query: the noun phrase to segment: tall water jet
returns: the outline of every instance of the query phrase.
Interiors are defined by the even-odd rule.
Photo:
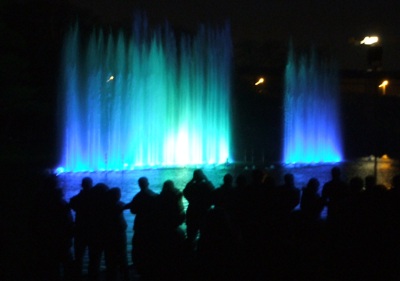
[[[61,165],[65,171],[82,171],[127,170],[139,167],[160,166],[176,166],[192,164],[216,164],[226,162],[229,157],[231,124],[230,109],[231,77],[231,62],[232,50],[229,25],[214,29],[201,26],[195,36],[183,36],[178,40],[168,26],[152,30],[147,27],[147,21],[139,19],[135,21],[132,35],[127,35],[122,32],[107,34],[101,30],[92,32],[87,42],[82,42],[78,25],[72,27],[66,37],[62,66],[63,73],[61,87],[63,113],[61,142],[62,154]]]
[[[293,48],[291,45],[289,52],[285,73],[284,118],[284,133],[283,162],[287,164],[298,163],[308,164],[315,163],[327,163],[338,162],[342,160],[342,141],[340,120],[339,95],[337,71],[332,63],[324,62],[319,61],[315,52],[311,52],[311,56],[303,56],[297,60],[294,54]]]

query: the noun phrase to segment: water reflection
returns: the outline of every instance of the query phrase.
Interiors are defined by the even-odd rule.
[[[249,174],[253,168],[260,168],[264,169],[276,179],[277,183],[282,182],[284,174],[289,172],[295,175],[295,183],[298,188],[304,187],[310,178],[315,177],[321,182],[321,186],[331,178],[330,171],[334,165],[340,166],[342,170],[342,176],[345,181],[349,181],[353,176],[358,176],[364,179],[368,175],[376,175],[378,183],[382,184],[389,188],[391,184],[392,177],[399,172],[399,161],[385,157],[379,158],[375,165],[374,157],[366,157],[352,161],[335,164],[309,165],[250,165],[238,164],[202,167],[205,173],[209,179],[216,187],[222,184],[223,177],[226,173],[230,173],[235,177],[242,173]],[[111,172],[71,173],[64,173],[59,176],[60,185],[64,190],[66,201],[79,192],[81,179],[87,175],[93,178],[94,183],[102,182],[112,187],[120,187],[122,192],[122,197],[123,201],[128,202],[139,191],[137,183],[138,178],[145,175],[149,180],[150,186],[154,191],[160,192],[163,182],[170,179],[174,181],[177,188],[182,190],[191,178],[194,170],[200,167],[188,167],[186,168],[156,169]]]

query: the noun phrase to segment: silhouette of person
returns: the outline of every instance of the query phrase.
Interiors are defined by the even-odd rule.
[[[127,239],[126,232],[127,224],[123,214],[125,204],[120,201],[121,197],[121,190],[117,186],[107,191],[105,219],[105,248],[106,272],[106,280],[117,280],[118,272],[118,268],[120,273],[121,279],[125,281],[129,280],[129,274],[127,256],[126,250],[127,246]]]
[[[240,181],[244,180],[243,176],[238,177],[237,182],[238,182],[236,200],[237,200],[238,220],[240,232],[243,238],[244,243],[250,243],[254,245],[258,243],[258,236],[261,225],[260,221],[261,217],[265,215],[261,210],[265,207],[264,203],[266,198],[265,198],[264,194],[267,190],[264,181],[266,175],[263,170],[258,169],[254,169],[251,173],[250,183],[245,185],[245,181],[239,184]]]
[[[262,254],[265,256],[265,263],[269,265],[265,273],[270,280],[276,280],[273,278],[280,278],[277,280],[290,280],[291,276],[291,259],[292,249],[288,248],[284,251],[279,250],[287,246],[293,235],[291,228],[291,221],[293,220],[294,210],[300,201],[300,190],[295,186],[293,173],[286,173],[283,178],[284,182],[275,188],[275,191],[270,194],[272,198],[271,219],[268,224],[264,225],[263,231],[264,237],[259,237],[259,245],[262,245],[264,250]]]
[[[34,233],[37,240],[38,252],[36,257],[39,262],[39,280],[49,281],[65,279],[70,281],[72,277],[72,264],[73,260],[71,251],[73,236],[73,220],[71,211],[67,203],[64,199],[62,189],[58,188],[57,179],[55,175],[51,175],[44,181],[43,189],[40,193],[37,203],[36,218],[34,225]]]
[[[325,236],[324,221],[320,219],[320,214],[325,205],[323,199],[318,193],[320,184],[317,178],[310,178],[305,187],[303,187],[300,203],[300,212],[294,212],[291,218],[289,231],[291,235],[288,241],[291,245],[288,250],[290,261],[286,268],[288,272],[291,272],[291,277],[300,280],[321,280],[322,276],[318,269],[324,265],[325,260],[320,258],[327,253],[326,244],[327,240]]]
[[[329,257],[330,261],[329,262],[331,267],[339,267],[342,271],[335,271],[335,274],[338,274],[337,278],[341,278],[349,272],[348,269],[349,262],[348,255],[343,255],[343,253],[349,249],[347,247],[349,239],[347,230],[344,229],[344,225],[348,225],[346,215],[349,209],[345,209],[345,202],[348,195],[348,186],[346,182],[341,179],[341,171],[339,167],[336,166],[331,169],[331,180],[325,183],[322,190],[322,197],[327,207],[327,232],[330,242],[328,246]]]
[[[185,213],[182,198],[183,200],[183,195],[181,191],[175,187],[173,180],[168,180],[164,182],[164,183],[158,199],[159,208],[160,212],[160,225],[163,229],[167,231],[176,230],[176,228],[183,224],[185,220]]]
[[[390,188],[391,193],[397,196],[399,196],[400,192],[400,174],[396,175],[392,178],[392,183],[391,190]]]
[[[194,246],[194,243],[196,240],[200,230],[203,224],[208,210],[211,206],[212,202],[212,191],[214,190],[214,186],[212,184],[207,178],[201,169],[196,169],[193,174],[193,178],[188,182],[183,191],[183,194],[189,203],[186,214],[187,236],[188,241],[189,245]]]
[[[90,217],[90,193],[93,183],[92,179],[89,177],[84,177],[81,182],[81,191],[76,195],[71,198],[69,204],[70,208],[75,212],[75,218],[74,241],[74,261],[76,269],[78,276],[81,276],[82,273],[83,259],[85,252],[88,247],[89,243],[89,229],[88,229]]]
[[[278,193],[280,209],[280,213],[283,217],[287,217],[294,209],[299,203],[300,201],[300,193],[299,189],[296,188],[294,184],[294,178],[293,174],[289,173],[288,173],[284,175],[284,184],[278,187],[277,191]]]
[[[213,207],[208,210],[204,225],[198,242],[198,271],[196,275],[199,277],[199,280],[243,280],[238,276],[239,271],[238,270],[243,261],[239,257],[239,250],[237,237],[233,228],[231,219],[224,208],[217,207]]]
[[[252,218],[249,218],[249,209],[254,205],[251,194],[248,193],[249,188],[247,175],[243,174],[239,174],[236,178],[235,183],[235,194],[234,199],[235,203],[234,208],[234,214],[232,219],[236,232],[238,236],[243,236],[243,232],[247,230],[247,227]]]
[[[324,203],[322,197],[318,193],[320,182],[315,178],[311,178],[303,189],[302,196],[301,194],[300,208],[305,217],[311,219],[315,220],[319,218],[320,214],[324,207]]]
[[[328,219],[332,220],[336,216],[340,209],[340,205],[343,200],[347,197],[348,193],[348,186],[346,182],[341,179],[341,171],[339,167],[336,166],[331,169],[331,180],[325,183],[322,190],[322,197],[324,201],[328,208]]]
[[[125,209],[130,209],[131,213],[135,215],[134,224],[133,228],[134,232],[132,240],[132,260],[138,273],[144,278],[152,279],[153,267],[157,258],[153,256],[157,249],[156,241],[158,237],[157,228],[158,213],[157,204],[157,197],[160,196],[149,188],[149,181],[145,176],[138,179],[138,183],[140,190],[125,207]]]
[[[365,178],[364,183],[365,181],[365,191],[369,194],[373,192],[376,187],[377,183],[376,181],[376,177],[373,175],[367,175]]]
[[[249,222],[258,224],[263,221],[266,214],[264,211],[270,207],[270,192],[274,186],[268,186],[265,181],[268,176],[264,170],[258,169],[254,169],[251,173],[251,180],[249,184],[245,189],[241,191],[239,196],[241,196],[243,200],[241,203],[247,215],[246,223],[250,223]]]
[[[233,184],[233,176],[229,173],[224,176],[222,185],[214,190],[212,194],[212,200],[213,205],[217,208],[221,208],[225,210],[229,216],[232,216],[233,210],[235,206],[235,190]]]
[[[185,220],[185,213],[182,198],[183,200],[183,195],[181,191],[175,187],[173,180],[167,180],[164,183],[158,199],[159,220],[158,221],[158,245],[157,256],[158,262],[154,265],[158,271],[157,273],[161,280],[184,280],[184,271],[186,263],[185,254],[185,234],[181,226]]]
[[[382,228],[381,233],[377,231],[376,232],[382,235],[380,237],[376,237],[377,241],[386,241],[384,245],[378,244],[376,247],[377,251],[374,253],[379,257],[385,251],[385,261],[388,266],[387,272],[390,272],[393,280],[400,276],[400,270],[399,266],[400,260],[400,242],[399,244],[400,231],[400,173],[393,176],[391,183],[391,189],[387,190],[386,200],[381,200],[379,209],[385,208],[386,210],[385,216],[381,216],[381,224],[378,226]],[[384,240],[380,240],[382,236],[386,238]],[[384,249],[384,251],[379,250]],[[383,187],[381,187],[382,191]]]
[[[88,224],[89,234],[89,265],[88,270],[89,280],[99,280],[101,259],[105,249],[105,224],[106,208],[107,192],[109,188],[106,184],[102,183],[98,183],[90,189],[89,215],[89,220]]]

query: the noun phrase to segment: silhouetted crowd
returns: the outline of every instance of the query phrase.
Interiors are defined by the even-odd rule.
[[[195,170],[192,178],[180,192],[172,180],[165,181],[160,194],[151,190],[148,179],[144,176],[138,179],[139,191],[128,204],[121,202],[121,190],[117,187],[109,187],[103,183],[93,184],[92,178],[86,177],[82,179],[80,192],[66,203],[55,176],[48,177],[37,197],[32,233],[36,240],[35,265],[38,271],[37,280],[100,280],[104,275],[106,280],[133,280],[132,267],[137,275],[136,280],[208,280],[286,280],[290,281],[335,280],[400,280],[400,175],[394,176],[390,187],[377,184],[374,176],[351,178],[348,182],[342,181],[340,168],[334,167],[331,172],[333,178],[321,187],[317,178],[311,178],[303,188],[296,187],[293,173],[285,174],[281,185],[264,170],[254,169],[248,174],[240,174],[235,177],[230,174],[224,176],[222,185],[216,188],[207,178],[201,169]],[[123,211],[130,211],[134,216],[133,234],[132,241],[127,241],[127,225]],[[128,265],[127,245],[132,242],[132,265]],[[104,256],[105,274],[101,274],[101,263]],[[189,202],[186,211],[183,202],[184,198]],[[327,210],[326,217],[321,218],[322,210]],[[84,263],[88,252],[88,266]],[[87,275],[83,273],[87,266]]]

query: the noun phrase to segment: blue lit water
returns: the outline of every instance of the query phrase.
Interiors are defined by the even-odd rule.
[[[228,26],[214,29],[202,26],[195,36],[181,36],[179,40],[168,26],[152,30],[148,27],[146,21],[139,18],[134,22],[132,34],[120,33],[106,33],[101,30],[93,31],[86,43],[81,37],[78,25],[72,28],[66,37],[61,69],[62,77],[60,86],[62,99],[61,137],[62,157],[59,164],[67,171],[95,171],[128,170],[142,167],[225,163],[229,159],[231,151],[230,137],[231,131],[230,101],[231,87],[231,61],[232,57],[230,31]]]
[[[375,171],[374,159],[366,157],[353,161],[330,164],[308,165],[280,165],[268,164],[264,165],[240,164],[200,166],[193,167],[149,169],[113,172],[93,172],[63,173],[58,176],[60,185],[63,189],[67,200],[79,192],[81,179],[86,176],[92,177],[95,183],[103,182],[112,187],[117,187],[121,188],[123,201],[128,202],[139,190],[137,183],[138,178],[143,176],[148,177],[152,189],[157,192],[161,190],[163,182],[170,179],[174,181],[176,187],[182,190],[185,186],[187,182],[191,180],[194,169],[201,167],[211,182],[217,187],[222,184],[223,177],[226,173],[230,173],[235,177],[243,172],[249,176],[253,168],[261,168],[274,177],[278,184],[282,182],[284,173],[293,173],[295,177],[295,183],[298,188],[303,188],[311,177],[316,177],[322,184],[331,179],[330,171],[333,166],[339,166],[342,170],[342,176],[344,180],[349,181],[352,177],[357,176],[364,178],[368,175],[374,175]],[[379,158],[377,164],[376,174],[378,183],[383,184],[389,188],[391,185],[391,179],[395,174],[400,173],[399,164],[399,160]]]
[[[325,62],[318,60],[314,52],[309,57],[305,56],[296,58],[291,48],[285,72],[284,119],[284,130],[283,163],[326,163],[339,162],[343,160],[342,149],[342,136],[340,120],[339,94],[337,74],[333,66]]]

